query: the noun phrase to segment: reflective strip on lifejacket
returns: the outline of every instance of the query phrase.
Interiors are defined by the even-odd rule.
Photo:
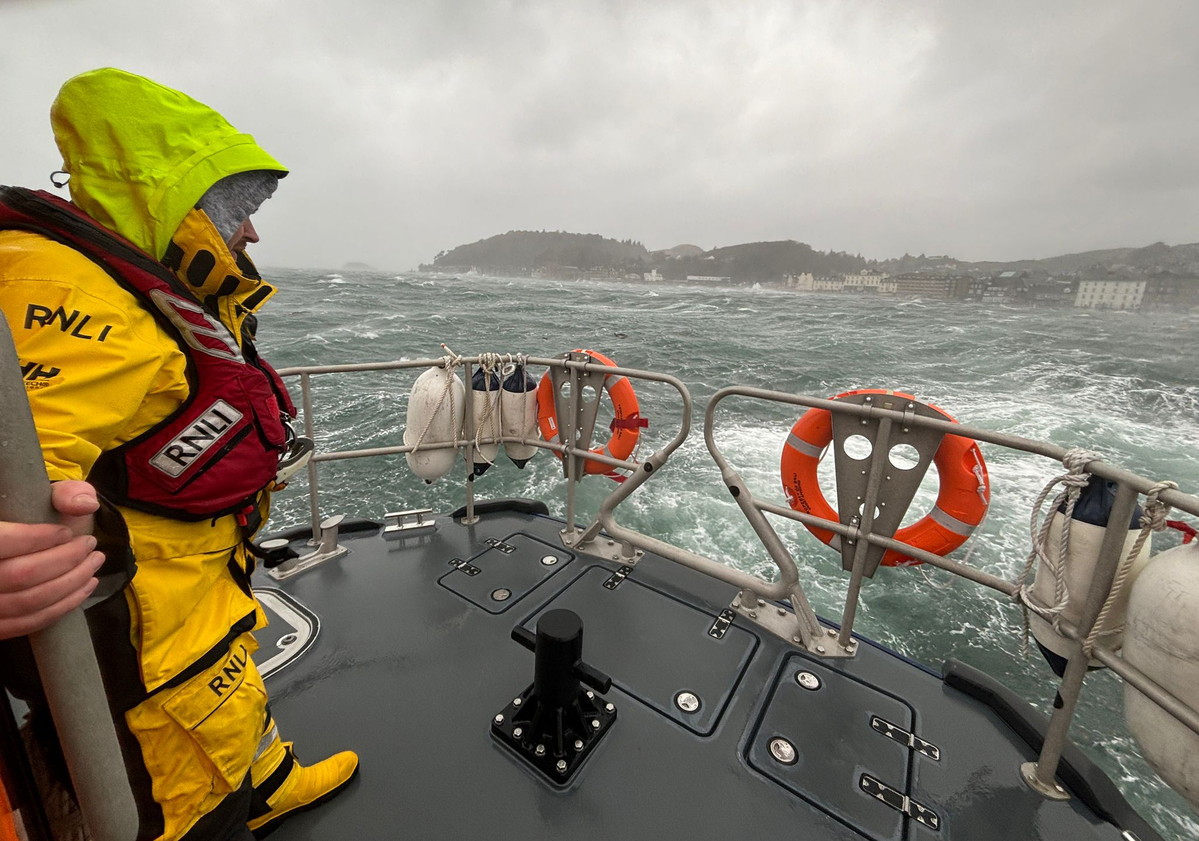
[[[823,448],[808,442],[791,432],[786,440],[786,444],[801,453],[812,457],[819,458],[823,450]]]
[[[966,537],[972,534],[977,526],[966,523],[952,516],[939,507],[934,507],[929,515],[934,522],[958,535]]]
[[[255,761],[261,757],[265,752],[279,737],[277,726],[272,722],[271,726],[262,736],[258,744],[254,758]]]

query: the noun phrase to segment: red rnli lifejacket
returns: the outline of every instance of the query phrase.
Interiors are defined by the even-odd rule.
[[[258,356],[248,334],[240,344],[216,316],[207,311],[168,269],[124,239],[103,228],[71,204],[44,192],[0,187],[0,229],[27,229],[73,248],[96,263],[145,308],[185,354],[190,392],[186,401],[166,419],[133,440],[101,454],[87,479],[114,503],[176,519],[197,521],[235,513],[248,514],[276,475],[279,457],[286,446],[286,432],[282,412],[293,418],[297,412],[278,374]]]

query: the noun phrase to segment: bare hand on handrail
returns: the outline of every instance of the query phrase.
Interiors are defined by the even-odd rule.
[[[98,584],[95,574],[104,561],[104,555],[95,549],[97,540],[91,534],[91,517],[99,508],[95,489],[88,483],[80,481],[64,481],[53,484],[52,503],[61,516],[60,524],[30,524],[0,522],[0,640],[26,635],[47,627],[82,603]]]

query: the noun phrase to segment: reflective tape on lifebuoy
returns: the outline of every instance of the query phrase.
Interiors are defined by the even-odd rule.
[[[612,401],[615,416],[609,426],[611,437],[604,446],[592,448],[590,452],[624,461],[629,459],[636,447],[641,429],[648,427],[648,420],[640,416],[638,400],[632,385],[627,376],[610,374],[605,376],[603,386]],[[559,443],[559,427],[554,397],[552,379],[548,370],[542,377],[537,389],[538,421],[542,437],[549,443]],[[599,461],[584,459],[584,473],[592,475],[610,474],[612,467]],[[586,353],[602,365],[617,367],[614,361],[592,350],[576,350],[575,353]],[[556,453],[562,459],[563,453]]]
[[[960,436],[945,435],[933,459],[941,482],[935,507],[916,523],[898,530],[893,538],[942,557],[961,546],[983,520],[990,500],[989,477],[981,451],[974,440]],[[819,486],[817,470],[822,455],[833,439],[831,411],[811,408],[794,424],[782,448],[781,468],[784,491],[791,508],[834,522],[841,522],[838,512],[830,505]],[[887,566],[915,565],[921,562],[890,549],[880,562]],[[840,534],[810,526],[808,530],[820,540],[836,549],[840,549]],[[915,401],[913,396],[894,391],[863,389],[836,395],[833,399],[860,394],[888,394]],[[948,421],[956,423],[955,419],[943,410],[928,404]]]

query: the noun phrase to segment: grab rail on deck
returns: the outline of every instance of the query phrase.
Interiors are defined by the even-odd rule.
[[[892,424],[925,428],[1062,461],[1068,450],[1058,445],[864,403],[860,404],[745,387],[732,387],[719,390],[709,401],[705,415],[705,441],[723,479],[783,574],[794,564],[764,512],[835,532],[856,543],[850,584],[838,643],[849,644],[864,574],[866,547],[872,545],[895,550],[1013,597],[1017,589],[1014,583],[879,534],[870,531],[879,489],[877,482],[868,483],[859,526],[848,525],[757,500],[714,443],[715,408],[726,398],[740,396],[829,411],[879,421],[870,459],[887,458]],[[1063,799],[1068,795],[1055,781],[1057,767],[1065,744],[1091,656],[1083,647],[1107,598],[1123,555],[1124,533],[1119,527],[1106,530],[1094,574],[1078,624],[1062,623],[1062,629],[1072,647],[1038,761],[1021,767],[1024,778],[1030,786],[1047,797]],[[1199,710],[1175,696],[1107,647],[1099,646],[1093,652],[1094,657],[1192,731],[1199,735]],[[1087,463],[1085,471],[1118,484],[1107,525],[1130,523],[1140,494],[1149,492],[1157,483],[1098,459]],[[1199,517],[1199,498],[1170,488],[1157,493],[1160,501]],[[620,537],[637,545],[637,536],[619,528]],[[741,595],[741,610],[745,610],[746,594]]]
[[[566,416],[563,439],[577,442],[577,446],[513,437],[479,439],[481,443],[520,443],[564,454],[568,482],[566,527],[562,532],[565,545],[593,552],[601,529],[621,544],[616,560],[635,565],[642,549],[740,588],[732,607],[753,622],[821,657],[853,656],[857,646],[852,630],[865,577],[868,546],[892,550],[1013,597],[1019,587],[1000,577],[872,531],[873,515],[879,491],[877,478],[866,485],[861,517],[847,525],[757,499],[714,443],[715,412],[721,401],[737,396],[820,409],[878,422],[871,458],[885,458],[890,446],[892,426],[916,427],[1010,448],[1061,462],[1067,451],[1058,445],[882,407],[746,387],[721,388],[706,405],[704,440],[724,482],[779,570],[779,579],[772,582],[617,524],[614,510],[663,466],[689,433],[692,402],[686,386],[674,376],[592,363],[586,354],[572,353],[556,359],[528,358],[526,363],[565,371],[572,386],[565,407],[556,391],[560,418]],[[1038,761],[1021,767],[1025,781],[1035,790],[1050,798],[1068,797],[1054,780],[1091,655],[1198,735],[1199,710],[1175,696],[1107,647],[1097,647],[1090,655],[1082,649],[1110,592],[1125,543],[1118,528],[1107,530],[1079,624],[1060,626],[1073,647]],[[615,459],[589,451],[591,431],[582,424],[581,381],[593,373],[621,375],[669,384],[679,392],[684,406],[679,432],[668,444],[639,463]],[[851,576],[840,632],[822,627],[799,581],[798,565],[765,515],[774,515],[836,533],[853,545]],[[624,482],[604,499],[594,520],[581,531],[575,527],[575,488],[586,459],[634,471]],[[313,436],[310,376],[319,374],[440,367],[451,363],[445,358],[395,362],[285,368],[281,376],[300,376],[306,435]],[[1117,483],[1117,492],[1108,523],[1130,522],[1139,495],[1155,487],[1154,481],[1095,459],[1085,466],[1086,472]],[[310,504],[315,535],[319,528],[316,462],[412,452],[416,448],[407,445],[317,454],[308,466]],[[425,449],[465,447],[469,472],[475,443],[471,388],[466,388],[465,439],[428,445]],[[1199,517],[1199,498],[1173,489],[1159,491],[1158,499],[1173,507]],[[474,522],[474,483],[468,479],[465,523]],[[481,356],[454,359],[467,367],[468,380]],[[771,607],[765,599],[789,601],[795,613]]]
[[[595,461],[610,467],[633,471],[630,477],[618,490],[618,504],[662,466],[689,435],[693,403],[686,385],[676,377],[654,372],[594,363],[587,353],[575,352],[556,358],[516,356],[524,363],[562,372],[555,380],[555,397],[562,433],[559,444],[517,436],[475,437],[472,380],[475,366],[483,362],[484,356],[451,357],[321,366],[297,366],[280,369],[280,377],[299,376],[305,435],[313,439],[315,431],[310,377],[325,374],[418,369],[463,365],[466,377],[463,438],[448,442],[421,444],[423,450],[464,448],[466,468],[465,486],[466,494],[464,524],[476,523],[473,466],[475,443],[515,443],[552,451],[562,455],[567,480],[566,523],[562,538],[569,547],[585,548],[597,538],[600,527],[598,517],[582,532],[575,525],[577,481],[584,475],[583,462]],[[663,447],[640,462],[619,459],[589,450],[598,401],[585,401],[584,386],[592,382],[597,397],[608,374],[670,385],[680,394],[682,408],[679,432]],[[394,446],[316,453],[307,466],[310,517],[315,541],[320,534],[319,494],[317,464],[330,461],[410,453],[418,448],[414,445]],[[616,558],[635,562],[635,552],[623,546]],[[569,395],[563,395],[559,384],[569,382]]]

